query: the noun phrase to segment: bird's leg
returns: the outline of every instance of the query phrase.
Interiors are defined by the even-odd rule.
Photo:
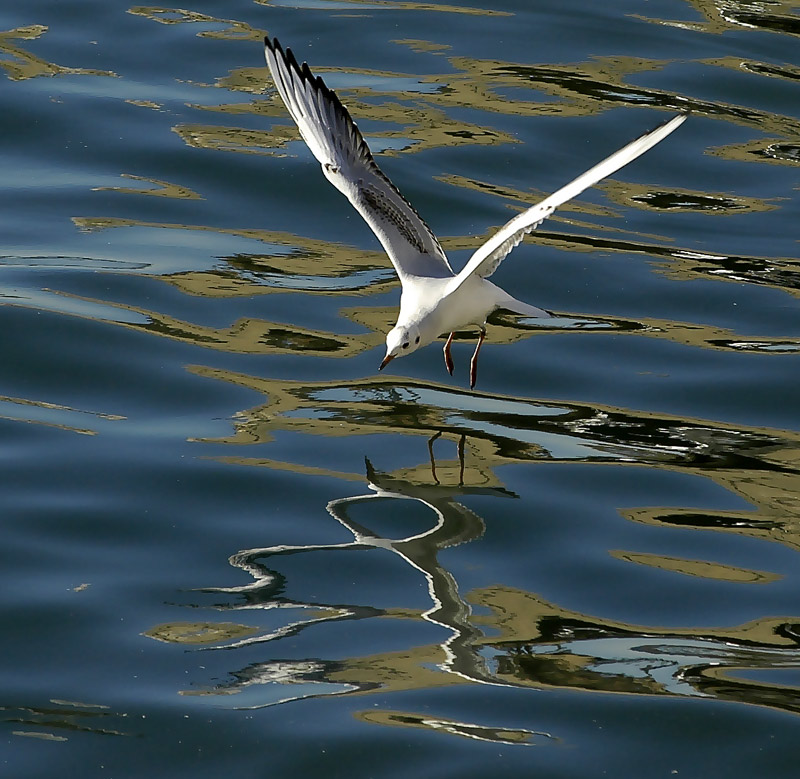
[[[434,480],[437,485],[440,484],[436,474],[435,461],[433,449],[433,445],[434,441],[438,439],[442,435],[442,431],[440,430],[432,436],[428,441],[428,445],[431,467],[431,472]]]
[[[451,354],[451,345],[455,334],[451,332],[448,337],[443,349],[445,364],[448,371],[451,376],[453,375],[454,365]]]
[[[483,342],[486,336],[486,329],[481,326],[479,338],[475,351],[470,362],[470,389],[473,389],[476,383],[477,375],[477,360]]]

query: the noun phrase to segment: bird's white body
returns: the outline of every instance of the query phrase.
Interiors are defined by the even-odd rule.
[[[375,233],[392,262],[403,286],[397,323],[387,336],[387,351],[381,369],[396,357],[404,356],[449,333],[444,351],[446,367],[452,373],[450,346],[453,332],[471,327],[480,330],[480,338],[471,362],[471,386],[475,385],[478,353],[483,341],[487,316],[501,307],[530,317],[548,317],[549,313],[516,299],[487,280],[506,255],[559,206],[646,152],[680,126],[689,114],[680,114],[623,147],[539,203],[511,219],[474,253],[460,273],[454,273],[435,235],[375,163],[364,140],[346,109],[319,77],[314,77],[306,63],[300,66],[289,48],[284,52],[277,40],[266,39],[265,57],[279,94],[308,146],[321,165],[326,178],[345,195]]]
[[[421,340],[418,349],[451,332],[469,329],[479,329],[483,327],[489,314],[500,308],[535,317],[547,317],[547,312],[517,300],[487,279],[477,276],[472,276],[454,291],[449,291],[453,278],[408,277],[403,285],[397,322],[397,326],[415,326],[420,330]]]

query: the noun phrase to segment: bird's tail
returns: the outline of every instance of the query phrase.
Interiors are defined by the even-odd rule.
[[[518,300],[499,288],[497,288],[499,293],[497,302],[497,306],[515,313],[530,317],[539,318],[546,318],[553,317],[551,313],[543,309],[528,304],[522,301]]]

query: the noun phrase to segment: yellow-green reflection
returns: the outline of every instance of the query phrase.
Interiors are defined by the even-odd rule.
[[[153,178],[123,173],[122,177],[151,184],[156,188],[146,188],[111,186],[94,187],[92,191],[112,191],[124,194],[144,195],[179,199],[202,200],[202,196],[187,187]]]
[[[791,0],[770,0],[766,2],[753,2],[753,0],[687,0],[697,13],[705,18],[705,22],[669,20],[637,15],[634,17],[647,21],[695,31],[719,34],[735,29],[754,29],[792,35],[800,35],[800,27],[796,14],[797,4]]]
[[[780,576],[771,572],[753,570],[725,564],[703,560],[693,560],[662,555],[640,553],[618,550],[612,550],[609,554],[618,559],[690,576],[737,583],[758,583],[765,584],[780,580]]]
[[[79,420],[83,421],[89,416],[92,420],[107,421],[123,421],[125,417],[119,415],[80,409],[52,402],[18,397],[0,396],[0,419],[49,427],[83,435],[96,435],[98,431],[94,428],[73,424]]]
[[[252,28],[249,24],[239,21],[219,18],[198,12],[189,10],[150,6],[134,6],[129,9],[128,13],[139,16],[164,24],[171,24],[194,23],[211,26],[222,25],[223,29],[212,30],[207,29],[197,33],[198,37],[228,40],[263,40],[264,30]]]
[[[448,73],[415,75],[358,69],[326,68],[324,62],[315,62],[315,71],[323,75],[332,70],[354,76],[354,85],[340,90],[356,120],[371,122],[369,138],[382,142],[379,152],[392,154],[466,144],[499,144],[516,142],[515,138],[490,126],[482,126],[452,119],[447,110],[458,107],[517,116],[589,116],[619,105],[646,105],[671,111],[690,108],[697,114],[720,118],[772,137],[768,142],[757,140],[718,149],[713,152],[729,158],[796,164],[800,156],[796,138],[800,132],[800,123],[795,117],[638,86],[633,81],[642,74],[666,69],[678,61],[618,56],[595,57],[585,62],[561,64],[479,60],[462,56],[447,56],[448,47],[435,41],[403,39],[394,43],[448,57]],[[201,148],[265,154],[281,153],[288,141],[298,137],[291,122],[260,131],[195,123],[173,128],[188,144]],[[736,25],[793,32],[789,3],[772,3],[769,10],[731,3],[716,4],[707,0],[696,0],[697,9],[710,20],[706,23],[680,25],[719,33]],[[215,86],[261,96],[266,91],[273,97],[245,104],[195,105],[198,110],[285,117],[284,109],[274,92],[264,68],[242,68],[218,79]],[[129,12],[166,24],[189,23],[224,29],[204,29],[198,35],[226,39],[259,39],[264,32],[241,22],[180,9],[140,6]],[[729,57],[698,59],[697,65],[707,68],[725,67],[757,77],[797,80],[796,68]],[[408,9],[488,14],[497,12],[451,6],[385,2],[379,3]],[[401,129],[375,129],[374,123],[398,124]],[[376,104],[374,97],[391,97],[395,99]],[[520,89],[529,91],[527,97],[520,97]]]
[[[233,151],[250,154],[273,155],[275,148],[282,148],[288,140],[292,140],[294,136],[289,130],[275,134],[264,131],[248,129],[195,124],[174,126],[173,130],[187,145],[197,148],[201,148],[218,151]]]
[[[271,321],[263,318],[239,318],[227,327],[215,327],[184,320],[165,313],[138,306],[50,291],[54,299],[64,299],[73,305],[66,308],[53,306],[62,313],[112,323],[125,328],[229,353],[271,355],[294,355],[348,359],[381,345],[397,314],[394,307],[368,307],[342,310],[343,315],[366,328],[368,332],[355,334],[315,330],[284,322]],[[556,332],[609,333],[665,338],[689,346],[721,350],[760,351],[766,354],[788,353],[800,350],[798,339],[748,339],[721,328],[647,318],[635,321],[587,315],[569,315],[544,324],[508,313],[497,313],[490,317],[490,339],[495,345],[510,344],[525,338]],[[187,293],[225,297],[263,293],[270,288],[239,279],[223,271],[174,275],[167,279]],[[280,395],[288,394],[283,390],[292,386],[290,382],[277,382],[221,371],[214,377],[248,385],[273,397],[277,386]],[[353,385],[374,388],[393,386],[367,379],[358,379]],[[452,391],[442,384],[419,384],[435,393]],[[410,385],[398,385],[398,397],[416,390]],[[474,340],[474,332],[456,333],[456,339]],[[75,432],[93,434],[93,430],[58,424]],[[298,388],[312,393],[324,384]],[[40,424],[54,424],[46,420],[29,419]],[[36,306],[40,308],[47,300],[37,298]],[[249,412],[244,416],[258,415],[258,410]],[[399,431],[405,429],[400,419]]]
[[[465,108],[514,116],[571,117],[590,116],[621,105],[649,106],[668,111],[691,109],[694,113],[717,118],[789,139],[797,135],[800,123],[795,117],[643,87],[630,83],[631,78],[643,73],[660,71],[672,65],[674,61],[627,57],[596,57],[586,62],[564,64],[542,63],[518,63],[500,60],[478,60],[460,56],[447,56],[448,72],[420,75],[355,68],[327,67],[322,63],[314,63],[314,68],[324,79],[327,72],[346,73],[353,76],[353,86],[338,89],[355,119],[404,124],[403,132],[388,137],[417,138],[419,126],[435,133],[440,126],[441,112],[454,108]],[[253,103],[195,107],[207,110],[284,117],[285,112],[274,91],[265,68],[243,68],[217,80],[216,86],[261,96],[266,91],[274,96],[269,100],[261,99]],[[775,77],[775,71],[738,59],[741,68],[750,65],[749,72],[759,77]],[[734,67],[735,60],[697,60],[704,67]],[[456,140],[446,134],[431,145],[452,145]],[[376,97],[401,98],[403,103],[373,103]],[[499,135],[496,141],[476,133],[480,143],[507,141],[507,136]],[[412,144],[403,151],[420,151],[420,144]],[[416,47],[425,42],[418,42],[401,42]],[[424,114],[431,111],[435,121],[428,120]],[[521,98],[519,90],[527,90],[528,94]],[[370,138],[381,134],[370,132]],[[513,90],[513,97],[504,93]]]
[[[800,165],[800,145],[795,136],[794,141],[779,137],[759,138],[742,143],[729,145],[713,149],[711,153],[722,158],[747,162],[763,162],[771,164],[788,165]]]
[[[643,205],[651,209],[667,213],[699,213],[718,216],[729,216],[746,213],[757,213],[771,211],[781,207],[776,203],[759,198],[715,192],[693,191],[681,188],[674,188],[667,191],[654,190],[649,187],[627,182],[608,181],[600,184],[599,188],[603,189],[611,200],[626,207],[635,207]]]
[[[135,106],[150,108],[154,110],[159,111],[163,110],[163,104],[151,100],[141,99],[126,99],[125,102],[132,105],[137,105]]]
[[[167,643],[176,643],[190,645],[210,645],[224,641],[238,639],[255,634],[257,631],[253,628],[235,623],[201,622],[174,622],[158,626],[158,628],[145,631],[142,635]]]
[[[0,53],[3,57],[0,61],[0,65],[6,72],[9,78],[13,80],[23,80],[41,76],[72,75],[116,76],[114,72],[64,66],[53,63],[36,56],[23,48],[17,41],[35,40],[48,31],[47,25],[32,24],[26,26],[0,32]]]
[[[360,122],[372,121],[402,125],[400,129],[367,131],[367,139],[371,145],[381,144],[382,153],[388,155],[406,151],[421,152],[437,148],[467,145],[491,145],[516,143],[514,136],[496,129],[450,118],[444,111],[429,104],[412,106],[396,103],[383,103],[377,105],[348,98],[348,108]],[[207,149],[273,155],[279,150],[285,149],[288,142],[298,140],[300,136],[294,124],[278,125],[267,131],[211,125],[187,124],[174,127],[174,131],[190,146]],[[273,98],[274,105],[271,111],[254,111],[250,105],[192,106],[199,110],[232,113],[256,113],[278,117],[284,120],[285,114],[277,102],[278,98]],[[255,81],[258,91],[263,90],[267,74],[263,70]],[[218,85],[230,86],[229,80]]]
[[[72,735],[87,734],[114,736],[134,735],[119,729],[126,714],[112,711],[107,705],[51,699],[50,705],[24,706],[0,706],[4,721],[27,728],[36,726],[37,730],[15,730],[13,735],[39,738],[52,741],[67,741]],[[54,731],[68,735],[58,735]]]
[[[223,380],[260,392],[268,399],[265,404],[237,414],[232,435],[213,441],[237,445],[270,443],[278,432],[337,438],[381,434],[420,436],[420,445],[436,432],[466,437],[466,474],[462,480],[466,485],[498,486],[491,474],[501,465],[536,462],[542,465],[570,462],[652,467],[709,478],[754,507],[749,511],[696,511],[653,507],[625,508],[620,513],[631,519],[734,533],[770,540],[800,550],[800,501],[797,497],[800,469],[800,434],[790,431],[730,425],[698,419],[627,410],[599,404],[537,401],[483,394],[426,382],[399,382],[394,379],[307,383],[265,379],[197,366],[193,370],[199,375]],[[281,457],[262,454],[254,458],[234,454],[223,459],[228,462],[310,473],[306,463],[281,462]],[[403,476],[410,483],[432,482],[427,463]],[[729,578],[735,574],[721,572],[717,578]],[[451,473],[441,481],[456,482]]]
[[[584,312],[556,312],[556,319],[539,321],[508,313],[498,312],[489,317],[490,342],[496,344],[511,344],[526,338],[562,331],[578,331],[582,334],[608,334],[662,338],[689,346],[716,350],[759,351],[771,353],[790,353],[800,349],[800,338],[767,338],[743,337],[728,329],[708,325],[645,317],[634,320],[627,320],[619,317],[599,316]],[[342,315],[378,333],[385,333],[392,327],[396,318],[396,309],[384,307],[343,308]],[[456,333],[456,338],[475,339],[475,332]]]
[[[113,228],[130,227],[196,232],[208,232],[256,241],[278,247],[286,247],[287,251],[273,251],[262,254],[238,255],[228,258],[224,266],[204,271],[188,271],[158,277],[173,284],[187,294],[215,297],[232,297],[300,289],[304,294],[327,293],[341,288],[351,294],[361,292],[371,294],[383,292],[397,284],[388,259],[382,251],[371,251],[285,232],[260,229],[217,228],[211,226],[153,222],[111,217],[76,217],[72,220],[81,231],[92,232]],[[322,283],[324,279],[343,280],[343,285]],[[373,275],[375,270],[383,270],[383,280]]]
[[[58,736],[49,732],[35,731],[23,731],[15,730],[11,732],[13,736],[36,738],[47,741],[52,741],[61,742],[68,741],[67,737]]]
[[[451,13],[487,16],[513,16],[510,12],[483,9],[466,6],[465,7],[445,4],[412,2],[405,0],[333,0],[334,7],[339,7],[343,2],[356,7],[363,7],[369,9],[386,9],[416,11],[414,12],[425,11],[440,13]],[[271,0],[254,0],[257,4],[266,5],[272,5]],[[296,7],[303,7],[303,0],[295,0]],[[326,0],[321,0],[323,7]],[[314,8],[319,6],[315,3]]]
[[[195,696],[234,696],[231,704],[247,710],[317,696],[432,689],[466,684],[541,689],[561,688],[589,692],[710,698],[761,705],[800,714],[795,688],[736,679],[736,673],[754,669],[776,671],[798,667],[798,617],[767,618],[732,627],[659,628],[598,618],[555,605],[533,593],[500,584],[461,594],[455,576],[439,561],[439,551],[480,539],[485,527],[483,519],[460,502],[460,496],[480,495],[487,499],[517,497],[500,487],[473,487],[422,483],[405,475],[380,473],[367,461],[368,492],[328,502],[328,514],[353,536],[350,542],[272,546],[243,550],[231,556],[230,563],[253,578],[249,584],[207,590],[230,597],[228,603],[215,605],[216,609],[252,614],[253,606],[281,610],[283,625],[221,646],[234,651],[229,681],[184,691]],[[291,598],[291,582],[280,572],[285,556],[306,555],[308,564],[335,566],[339,553],[392,554],[409,566],[427,589],[432,606],[426,609],[382,608],[359,604],[308,603]],[[235,649],[248,647],[248,661],[256,645],[298,636],[307,630],[338,622],[369,619],[418,620],[444,629],[446,637],[441,642],[339,660],[263,661],[236,668]],[[372,713],[365,711],[355,715],[366,722],[396,727],[421,727],[456,736],[508,743],[530,743],[534,736],[550,738],[550,734],[493,724],[458,722],[427,711],[425,716],[401,712]],[[384,501],[417,501],[430,511],[431,528],[404,538],[387,538],[370,529],[370,520],[379,521]],[[709,564],[699,574],[742,584],[769,583],[764,578],[731,577],[732,567]],[[698,572],[673,565],[672,571],[696,576]],[[280,598],[271,596],[280,580]],[[351,514],[358,506],[360,518],[356,521]],[[650,562],[641,557],[630,562]]]
[[[541,743],[543,739],[553,740],[550,734],[518,728],[499,728],[412,712],[387,711],[370,709],[358,712],[354,715],[358,720],[371,724],[419,729],[459,736],[480,741],[516,745],[529,745]]]
[[[137,316],[118,320],[113,323],[132,330],[146,332],[186,343],[237,354],[299,354],[308,356],[348,358],[377,345],[382,339],[374,335],[358,336],[337,334],[257,319],[242,318],[226,328],[217,328],[185,321],[166,314],[134,306],[114,303],[106,305]],[[86,303],[100,305],[104,302],[87,297],[61,294]]]
[[[291,291],[307,294],[378,295],[398,285],[385,254],[277,231],[226,228],[103,217],[74,217],[73,222],[85,232],[120,227],[213,232],[257,241],[289,250],[226,257],[223,265],[207,270],[181,272],[158,277],[188,294],[209,297],[232,297]],[[800,264],[791,258],[748,257],[703,253],[630,238],[571,235],[539,229],[525,243],[543,245],[571,252],[612,252],[647,256],[657,261],[655,267],[665,275],[683,281],[701,278],[735,282],[747,281],[797,295],[800,291]],[[800,338],[785,336],[754,337],[712,325],[644,317],[632,321],[595,312],[560,311],[556,320],[529,320],[500,312],[490,318],[492,343],[511,343],[527,337],[558,331],[574,331],[634,335],[663,338],[690,346],[727,351],[757,351],[768,355],[800,351]],[[298,332],[299,351],[346,357],[377,345],[395,321],[396,308],[361,307],[343,309],[342,314],[372,331],[362,339],[361,350],[354,343],[361,337],[307,331],[287,325],[246,320],[223,330],[193,325],[159,313],[131,306],[112,305],[123,311],[136,312],[152,320],[144,329],[221,348],[241,351],[242,337],[250,342],[244,351],[259,351],[254,334],[260,329]],[[701,212],[724,213],[726,207],[766,211],[770,206],[762,201],[744,199],[713,207],[707,197],[700,206]],[[491,233],[489,229],[484,235],[442,239],[447,252],[478,248]],[[648,196],[643,189],[635,189],[631,202],[643,208],[666,207],[663,200]],[[685,194],[673,193],[668,202],[680,208],[691,208]],[[349,343],[350,347],[337,346],[332,342]],[[591,228],[613,229],[592,223]],[[264,345],[277,343],[267,336]],[[291,348],[291,337],[284,346]]]

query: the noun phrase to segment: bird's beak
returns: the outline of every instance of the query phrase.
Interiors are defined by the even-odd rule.
[[[388,354],[384,357],[384,358],[379,366],[379,370],[383,370],[394,358],[394,355]]]

